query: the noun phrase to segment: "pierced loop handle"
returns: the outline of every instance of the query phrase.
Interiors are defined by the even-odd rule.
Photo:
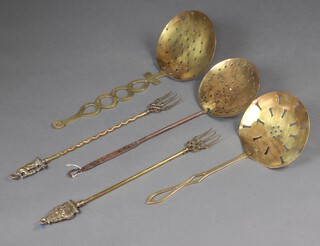
[[[52,123],[53,128],[57,129],[61,129],[71,122],[84,117],[91,117],[96,115],[100,113],[102,109],[109,109],[115,107],[119,101],[126,101],[131,99],[134,95],[134,93],[145,91],[148,87],[151,82],[154,86],[160,84],[159,78],[160,78],[166,75],[161,71],[154,75],[149,72],[145,73],[144,76],[146,78],[132,81],[125,86],[120,86],[113,89],[111,93],[102,94],[96,98],[95,102],[85,103],[76,114],[63,120],[57,120]],[[121,97],[119,95],[118,91],[125,91],[127,94]],[[102,102],[106,99],[110,99],[112,101],[106,104]]]
[[[187,186],[200,183],[201,182],[205,179],[212,174],[221,170],[240,160],[247,158],[249,158],[247,154],[243,153],[237,157],[230,160],[224,163],[206,171],[199,173],[193,175],[186,180],[179,184],[159,191],[152,194],[147,198],[146,203],[146,204],[150,205],[157,204],[163,202],[172,196],[178,191]]]
[[[201,173],[193,175],[185,181],[177,185],[167,188],[164,189],[154,193],[149,196],[146,201],[146,204],[150,205],[157,204],[163,202],[172,196],[177,192],[186,186],[194,184],[199,183],[205,179],[207,177],[206,172],[202,172],[204,173]]]

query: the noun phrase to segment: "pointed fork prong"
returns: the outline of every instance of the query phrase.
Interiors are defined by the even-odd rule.
[[[198,139],[200,139],[209,133],[212,129],[211,127],[210,129],[206,131],[201,134],[196,136],[195,138]]]
[[[177,97],[177,93],[175,93],[172,95],[171,96],[172,93],[171,93],[169,99],[167,96],[168,99],[167,100],[162,102],[163,105],[166,105],[171,102]]]
[[[218,142],[220,138],[220,136],[218,135],[214,137],[212,141],[204,146],[204,148],[208,148],[212,146]]]
[[[202,143],[204,143],[210,140],[216,135],[216,131],[214,131],[210,134],[212,135],[210,135],[206,138],[200,141]]]
[[[167,105],[165,106],[165,110],[171,109],[173,107],[180,103],[182,100],[180,97],[178,100],[173,103],[169,105]]]
[[[170,92],[159,98],[154,101],[153,103],[149,104],[148,108],[149,112],[159,112],[164,111],[170,109],[178,104],[181,100],[181,98],[177,99],[177,93],[173,93],[171,90]]]
[[[200,141],[199,142],[201,146],[202,149],[208,148],[215,144],[216,143],[217,143],[220,137],[219,135],[216,135],[216,131],[211,132],[212,129],[209,129],[209,130],[205,132],[205,135],[203,134],[199,135],[202,137],[198,138]],[[209,136],[204,139],[200,140],[200,138],[204,137],[204,136],[208,134],[211,133]],[[211,139],[212,141],[208,143],[208,141],[210,141]]]
[[[197,152],[198,151],[209,148],[210,147],[216,143],[217,143],[220,137],[219,135],[216,135],[216,131],[212,131],[212,129],[209,129],[203,133],[197,136],[196,136],[191,140],[186,143],[186,146],[189,151]]]
[[[162,96],[163,97],[158,98],[153,102],[156,103],[157,103],[168,97],[172,94],[172,91],[169,91],[169,92]]]

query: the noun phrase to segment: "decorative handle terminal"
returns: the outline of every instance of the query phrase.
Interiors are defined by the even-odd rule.
[[[80,210],[79,211],[80,204],[75,202],[71,200],[68,202],[66,202],[54,208],[44,217],[40,220],[40,224],[43,225],[60,222],[60,221],[67,220],[71,219],[75,217],[78,212],[79,214]]]
[[[34,162],[29,163],[22,167],[18,169],[18,170],[11,174],[11,178],[15,180],[22,178],[24,178],[34,174],[46,168],[48,163],[48,160],[46,159],[43,160],[38,157],[36,157]]]
[[[97,97],[95,101],[84,104],[77,113],[67,119],[54,121],[52,125],[54,129],[61,129],[63,128],[72,121],[85,117],[91,117],[99,114],[102,109],[109,109],[115,107],[119,101],[125,101],[129,100],[133,97],[134,93],[145,91],[148,87],[151,82],[154,86],[160,84],[159,78],[160,78],[166,75],[161,71],[154,75],[149,72],[145,73],[144,76],[146,78],[132,81],[127,85],[118,87],[113,89],[111,93],[103,94]],[[119,91],[124,91],[128,94],[121,98],[118,94]],[[102,102],[106,99],[110,99],[111,101],[109,104]]]
[[[76,203],[72,201],[66,202],[58,206],[53,209],[44,217],[40,221],[40,225],[45,225],[70,219],[74,218],[77,213],[79,213],[79,208],[95,200],[128,183],[152,171],[177,158],[182,155],[186,154],[189,152],[197,152],[201,150],[209,148],[217,142],[219,138],[214,131],[209,135],[210,130],[204,133],[195,137],[189,141],[185,144],[185,148],[173,155],[133,175],[128,178],[117,183],[104,190],[101,191],[85,199],[81,200]]]

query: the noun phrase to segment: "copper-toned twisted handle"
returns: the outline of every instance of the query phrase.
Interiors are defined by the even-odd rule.
[[[157,204],[163,202],[172,196],[178,191],[187,186],[200,183],[201,182],[205,179],[212,174],[221,170],[240,160],[247,158],[248,156],[247,154],[243,153],[243,154],[224,163],[206,171],[199,173],[193,175],[186,180],[179,184],[159,191],[152,194],[147,198],[146,203],[146,204],[150,205]]]
[[[72,146],[53,155],[49,157],[44,159],[40,159],[38,156],[35,161],[27,164],[24,166],[20,168],[11,174],[11,178],[15,180],[17,180],[21,178],[25,178],[32,175],[37,173],[46,168],[50,162],[79,148],[90,143],[91,142],[100,138],[101,137],[106,135],[121,127],[130,123],[131,122],[136,120],[149,114],[151,112],[148,110],[146,110],[141,113],[118,124],[95,135],[91,137],[86,139],[79,143]]]
[[[158,130],[148,135],[121,148],[105,155],[87,164],[82,167],[80,167],[76,165],[67,165],[69,166],[73,166],[77,167],[68,171],[67,174],[69,177],[74,178],[78,176],[84,172],[96,167],[104,163],[125,153],[139,146],[145,142],[155,137],[176,127],[197,117],[206,113],[205,111],[200,111],[181,120]],[[177,103],[170,105],[171,106],[175,104]]]
[[[147,89],[150,83],[157,86],[160,82],[158,79],[166,75],[161,71],[154,75],[149,72],[145,73],[144,76],[146,78],[132,81],[126,86],[120,86],[114,89],[113,89],[111,93],[101,94],[103,95],[98,96],[94,102],[85,103],[76,114],[66,119],[62,120],[57,120],[52,123],[53,128],[58,129],[64,128],[68,124],[72,121],[85,117],[91,117],[96,115],[100,113],[102,109],[107,109],[115,107],[119,101],[125,101],[129,100],[133,97],[134,93],[141,92]],[[127,93],[125,97],[120,97],[118,94],[119,91],[124,91]],[[104,99],[109,99],[112,101],[109,103],[102,103]]]
[[[85,140],[62,151],[48,158],[47,157],[48,161],[50,161],[60,157],[70,152],[74,151],[74,150],[83,146],[90,143],[91,142],[100,138],[101,137],[106,135],[125,125],[129,124],[129,123],[134,121],[140,118],[145,116],[150,113],[149,110],[146,110],[139,114],[120,123],[93,136]]]
[[[28,164],[23,167],[19,168],[18,170],[11,174],[11,178],[16,180],[18,179],[27,177],[36,173],[46,168],[48,163],[55,159],[60,157],[95,140],[112,132],[117,129],[151,113],[158,113],[163,111],[168,110],[178,104],[181,100],[175,100],[177,95],[171,92],[170,92],[159,98],[158,98],[148,105],[147,109],[141,113],[122,122],[91,137],[79,143],[57,153],[48,158],[42,159],[38,158],[33,162]]]

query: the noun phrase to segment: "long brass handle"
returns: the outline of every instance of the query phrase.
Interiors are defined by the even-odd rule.
[[[218,140],[220,136],[216,136],[216,133],[214,132],[210,134],[211,129],[197,136],[196,136],[185,144],[185,148],[173,155],[167,158],[162,161],[157,163],[142,171],[112,186],[85,199],[75,202],[72,201],[66,202],[58,206],[53,209],[44,217],[40,220],[40,224],[45,225],[62,221],[74,218],[76,214],[80,212],[79,208],[94,200],[95,200],[128,183],[142,176],[159,167],[180,156],[189,152],[197,152],[201,150],[206,149],[214,145]]]
[[[82,207],[88,203],[93,201],[128,183],[155,169],[180,156],[190,151],[186,148],[177,153],[154,165],[114,185],[85,199],[75,202],[71,200],[55,207],[44,217],[40,221],[40,225],[45,225],[59,222],[64,220],[68,220],[74,218],[76,214],[80,212],[80,207]]]
[[[76,168],[69,170],[67,173],[69,177],[74,178],[85,172],[102,164],[127,152],[136,148],[145,142],[161,134],[189,121],[206,113],[206,111],[200,111],[196,113],[176,122],[154,132],[142,138],[116,150],[101,157],[87,164],[82,167],[80,167],[76,165],[72,165],[72,166],[76,166]]]
[[[15,172],[11,174],[11,178],[15,180],[17,180],[21,178],[25,178],[32,175],[37,173],[47,168],[48,164],[52,161],[56,159],[88,144],[108,134],[125,125],[129,124],[129,123],[147,115],[151,112],[147,110],[141,113],[118,124],[99,133],[78,143],[51,156],[47,158],[41,159],[37,156],[34,162],[29,163],[15,171]]]
[[[158,191],[152,194],[147,198],[146,203],[146,204],[151,205],[157,204],[163,202],[172,196],[177,192],[187,186],[200,183],[201,182],[205,179],[212,174],[217,172],[227,167],[236,162],[246,158],[248,157],[247,154],[243,153],[243,154],[224,163],[206,171],[199,173],[193,175],[186,180],[177,185]]]
[[[93,136],[84,140],[81,142],[70,147],[55,154],[50,157],[43,159],[43,160],[37,157],[35,161],[27,164],[17,170],[11,174],[11,178],[16,180],[18,179],[27,177],[45,169],[51,161],[69,153],[83,146],[88,144],[93,141],[114,131],[119,128],[151,113],[158,113],[169,109],[173,107],[178,104],[181,100],[175,100],[177,95],[171,92],[170,92],[165,95],[157,99],[147,106],[147,110],[146,110],[139,114],[124,121]]]
[[[102,109],[109,109],[115,107],[119,101],[125,101],[129,100],[133,97],[134,93],[145,91],[148,87],[151,82],[153,85],[157,85],[161,82],[158,79],[166,75],[161,71],[154,75],[149,72],[145,73],[144,76],[146,78],[132,81],[125,86],[120,86],[112,90],[112,92],[110,93],[103,94],[97,97],[94,102],[85,103],[80,109],[77,113],[63,120],[57,120],[52,123],[53,128],[58,129],[64,128],[68,124],[71,122],[84,117],[91,117],[96,115],[100,113]],[[127,93],[125,97],[120,97],[118,94],[119,91],[124,91]],[[108,103],[103,103],[103,100],[105,100],[108,99],[111,101]]]

